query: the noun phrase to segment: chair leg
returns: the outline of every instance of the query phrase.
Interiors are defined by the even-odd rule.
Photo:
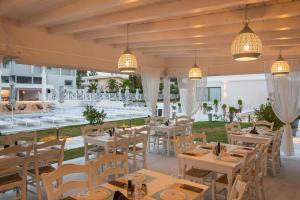
[[[145,151],[143,154],[143,166],[146,170],[147,168],[147,154]]]
[[[272,158],[272,168],[273,176],[276,176],[276,159],[274,158]]]

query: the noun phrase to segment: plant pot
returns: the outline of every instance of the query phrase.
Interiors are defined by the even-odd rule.
[[[215,105],[215,110],[216,114],[218,111],[218,107],[219,106]]]
[[[182,111],[182,109],[179,105],[178,109],[178,113],[181,113]]]
[[[210,113],[209,112],[208,117],[210,123],[212,120],[212,116],[214,116]]]
[[[230,123],[232,123],[234,118],[234,114],[230,113],[229,116]]]

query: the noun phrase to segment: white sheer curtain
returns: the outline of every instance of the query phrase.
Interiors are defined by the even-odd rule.
[[[201,103],[203,99],[207,82],[207,81],[206,77],[204,77],[200,80],[191,80],[188,78],[182,78],[178,77],[177,80],[178,80],[178,84],[180,95],[180,100],[182,107],[183,111],[187,116],[191,117],[196,114],[200,107],[201,107]]]
[[[152,68],[141,68],[141,75],[143,91],[145,101],[148,108],[151,111],[152,115],[152,116],[156,116],[156,108],[158,95],[159,91],[160,77],[160,69]]]
[[[290,156],[294,155],[294,149],[293,140],[292,129],[290,124],[300,115],[300,74],[298,70],[297,61],[293,60],[289,62],[294,71],[290,72],[288,76],[274,76],[270,73],[266,73],[266,78],[267,88],[269,95],[269,99],[273,109],[277,117],[285,124],[284,129],[284,133],[282,143],[282,150],[284,151],[285,155]],[[270,63],[266,66],[271,66]]]

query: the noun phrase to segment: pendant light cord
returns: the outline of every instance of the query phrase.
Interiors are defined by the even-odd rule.
[[[196,58],[197,50],[195,50],[195,53],[194,64],[196,67]]]
[[[128,40],[128,32],[129,24],[127,24],[126,29],[126,45],[127,49],[129,49]]]
[[[248,4],[246,4],[245,7],[244,20],[244,24],[247,24],[249,22],[248,17]]]

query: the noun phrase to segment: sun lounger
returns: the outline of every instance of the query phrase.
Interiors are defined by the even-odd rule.
[[[30,125],[34,125],[36,124],[41,125],[41,124],[40,120],[33,119],[27,118],[16,118],[16,120],[15,118],[16,122],[20,124],[21,122],[21,124],[25,124],[26,126]]]
[[[61,117],[56,117],[52,116],[54,117],[50,116],[44,116],[46,117],[42,117],[43,121],[47,122],[51,122],[52,124],[65,122],[65,118]]]

